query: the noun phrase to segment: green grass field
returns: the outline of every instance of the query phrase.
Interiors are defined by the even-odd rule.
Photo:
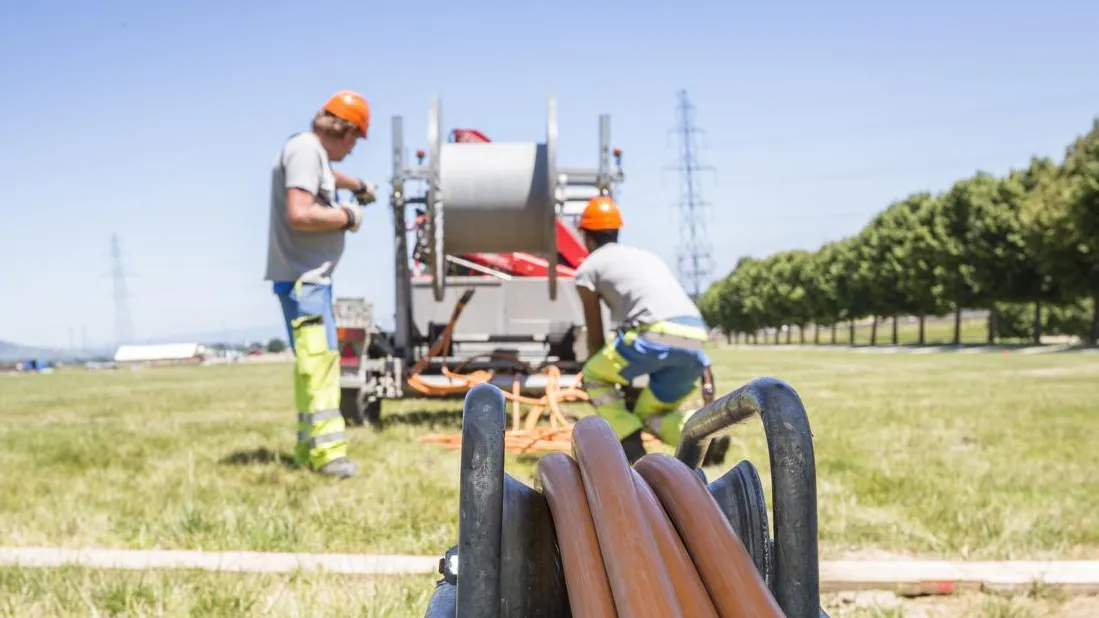
[[[0,376],[0,545],[440,554],[457,539],[458,453],[416,442],[425,432],[458,432],[460,401],[386,402],[384,430],[355,429],[351,450],[365,470],[360,477],[342,482],[317,478],[286,465],[295,434],[289,365],[245,365],[108,372],[63,371],[50,375]],[[1099,354],[889,354],[749,349],[714,351],[719,390],[727,391],[763,374],[785,379],[798,390],[809,410],[816,440],[821,559],[894,555],[964,559],[1098,558],[1099,549],[1099,450],[1093,447],[1099,424]],[[148,573],[0,568],[0,612],[11,615],[132,615],[423,616],[433,577],[365,578],[160,572]],[[973,599],[958,615],[991,616],[1053,615],[1072,600],[980,598]],[[766,447],[758,421],[735,429],[730,465],[745,457],[757,464],[770,493]],[[529,483],[533,464],[510,458],[508,472]],[[898,616],[907,614],[878,609],[832,615]]]

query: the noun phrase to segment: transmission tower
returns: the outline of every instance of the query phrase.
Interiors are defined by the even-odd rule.
[[[711,249],[706,235],[707,211],[711,204],[702,199],[698,176],[701,171],[714,171],[711,166],[700,164],[697,158],[696,134],[704,133],[694,125],[695,107],[690,103],[686,89],[677,93],[676,117],[677,125],[673,132],[677,134],[679,145],[679,161],[672,169],[679,171],[680,183],[680,195],[676,205],[680,216],[680,243],[677,249],[677,262],[679,274],[692,299],[697,302],[711,273],[712,267]]]
[[[131,317],[128,304],[128,293],[125,280],[129,275],[123,267],[121,250],[119,240],[116,234],[112,234],[111,241],[111,253],[114,307],[115,319],[115,327],[114,338],[116,347],[132,341],[133,333]]]

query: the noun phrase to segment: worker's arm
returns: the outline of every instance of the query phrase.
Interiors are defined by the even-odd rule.
[[[587,345],[589,358],[604,346],[605,342],[600,303],[600,299],[596,292],[584,286],[577,286],[583,309],[587,336]]]
[[[595,355],[605,344],[604,327],[602,323],[601,300],[597,291],[599,278],[599,264],[597,260],[586,259],[575,272],[574,279],[574,284],[580,298],[585,322],[588,354],[589,358]]]
[[[353,192],[357,192],[365,187],[366,183],[361,179],[344,173],[332,167],[332,172],[335,178],[336,188],[349,190]]]
[[[376,188],[374,184],[342,173],[334,169],[332,170],[336,180],[336,185],[338,189],[342,188],[351,190],[356,200],[360,206],[365,206],[375,201]]]
[[[354,224],[362,217],[355,210],[356,206],[340,208],[332,208],[318,202],[317,198],[325,171],[325,161],[315,145],[305,140],[291,140],[284,151],[282,161],[285,178],[286,202],[286,221],[291,228],[302,231],[324,231],[339,230]]]
[[[287,208],[286,215],[288,224],[294,229],[304,231],[326,231],[343,229],[354,223],[356,215],[351,208],[346,205],[340,208],[331,208],[317,203],[316,198],[313,194],[305,190],[296,187],[287,189]]]

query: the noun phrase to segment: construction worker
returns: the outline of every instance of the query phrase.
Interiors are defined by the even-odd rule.
[[[345,233],[358,231],[362,217],[362,207],[374,200],[375,186],[330,167],[349,155],[359,140],[367,139],[371,111],[363,95],[343,90],[332,95],[312,119],[312,130],[290,136],[273,164],[270,205],[269,243],[266,275],[281,303],[291,346],[295,354],[295,398],[298,415],[298,434],[294,461],[319,473],[346,479],[359,471],[357,465],[348,457],[344,420],[340,411],[339,366],[331,278],[344,249]],[[351,190],[356,200],[340,203],[336,201],[337,189]]]
[[[631,464],[646,453],[641,437],[643,428],[666,444],[677,445],[686,416],[678,410],[702,378],[704,401],[713,400],[712,364],[702,348],[710,335],[698,309],[662,259],[652,252],[617,242],[624,219],[612,198],[599,195],[588,202],[577,224],[590,253],[577,270],[574,278],[584,311],[589,357],[583,368],[583,386],[598,414],[613,426]],[[648,385],[638,394],[632,413],[628,410],[624,394],[620,391],[641,375],[648,375]],[[712,441],[703,465],[721,462],[728,447],[727,436]],[[600,301],[605,302],[617,327],[613,342],[605,344]]]

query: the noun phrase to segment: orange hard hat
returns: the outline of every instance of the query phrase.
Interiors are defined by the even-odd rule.
[[[370,118],[370,108],[365,98],[359,93],[348,90],[341,90],[330,97],[324,106],[323,110],[337,117],[352,123],[361,131],[363,137],[367,136]]]
[[[592,231],[617,230],[623,227],[623,220],[620,212],[613,199],[607,196],[598,196],[590,199],[583,211],[578,225],[579,229]]]

